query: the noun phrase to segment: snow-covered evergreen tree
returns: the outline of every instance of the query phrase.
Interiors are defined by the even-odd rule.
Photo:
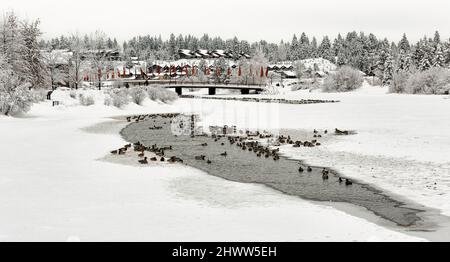
[[[394,59],[391,53],[388,53],[384,64],[384,68],[382,82],[385,85],[389,85],[391,82],[393,77],[394,71]]]
[[[403,36],[398,45],[399,52],[401,52],[405,53],[409,52],[411,48],[410,45],[410,44],[407,38],[406,34],[403,34]]]
[[[323,58],[328,60],[334,63],[335,57],[334,53],[333,52],[331,42],[328,36],[325,36],[322,41],[319,47],[318,48],[318,55]]]
[[[300,54],[299,52],[300,46],[296,35],[294,34],[291,44],[288,57],[289,57],[289,60],[294,61],[299,60],[300,58]]]
[[[441,43],[437,43],[435,47],[434,48],[434,55],[432,61],[432,66],[435,67],[444,67],[446,63],[446,59],[445,55],[444,50]]]

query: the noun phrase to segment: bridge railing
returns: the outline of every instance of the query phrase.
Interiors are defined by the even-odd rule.
[[[171,85],[189,85],[196,86],[200,85],[207,86],[229,86],[227,85],[233,86],[254,87],[263,87],[267,85],[263,84],[250,83],[230,82],[226,82],[220,83],[213,81],[198,81],[176,80],[123,80],[120,82],[124,83],[133,84],[146,84],[151,85],[149,84]]]

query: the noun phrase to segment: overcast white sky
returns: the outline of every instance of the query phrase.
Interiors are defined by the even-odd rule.
[[[136,35],[161,35],[166,39],[171,32],[200,36],[205,32],[212,36],[218,35],[224,38],[237,37],[251,41],[264,39],[271,42],[278,42],[282,39],[290,41],[294,32],[298,35],[303,31],[320,39],[326,34],[334,38],[339,32],[344,33],[354,30],[374,33],[379,37],[386,37],[396,42],[405,31],[410,40],[416,40],[426,34],[431,36],[435,30],[440,30],[442,39],[450,37],[450,0],[444,0],[321,0],[317,1],[291,0],[259,0],[255,1],[237,0],[160,0],[156,1],[144,0],[38,0],[2,0],[1,8],[3,12],[13,10],[22,17],[30,19],[41,18],[42,28],[47,38],[77,31],[82,33],[100,30],[122,41]]]

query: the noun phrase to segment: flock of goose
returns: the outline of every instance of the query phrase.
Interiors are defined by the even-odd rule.
[[[268,146],[263,145],[260,141],[255,141],[255,138],[263,139],[268,138],[273,138],[272,134],[246,131],[244,136],[235,136],[227,135],[224,131],[224,134],[214,134],[210,136],[213,141],[224,147],[227,139],[230,145],[235,145],[244,151],[253,152],[259,158],[270,159],[277,162],[280,158],[280,148],[272,149]],[[140,159],[137,163],[144,165],[154,162],[183,163],[184,162],[181,158],[174,156],[167,158],[165,152],[172,150],[172,146],[158,147],[156,144],[149,147],[145,146],[139,142],[132,144],[128,144],[118,149],[110,152],[114,155],[124,155],[132,149],[137,152]],[[287,145],[291,145],[296,148],[301,147],[314,147],[321,146],[317,139],[328,134],[328,130],[323,131],[323,134],[314,129],[313,134],[314,139],[310,141],[295,141],[289,136],[279,135],[276,139],[275,146]],[[159,115],[140,115],[126,118],[128,122],[138,122],[161,117],[170,120],[180,114],[161,114]],[[194,156],[195,161],[206,161],[207,164],[212,164],[212,161],[205,155]],[[322,180],[328,180],[331,172],[325,168],[322,171]],[[339,184],[345,183],[348,186],[353,184],[352,180],[339,177]],[[348,134],[348,131],[342,131],[335,128],[335,134],[339,135]],[[151,130],[157,130],[164,129],[160,125],[148,128]],[[144,152],[152,152],[156,157],[148,158]],[[314,169],[309,165],[305,171],[311,173]],[[229,154],[225,151],[219,155],[226,158]],[[297,172],[304,173],[304,168],[300,166]],[[204,143],[200,146],[207,147],[209,143]],[[222,128],[225,130],[226,126]]]

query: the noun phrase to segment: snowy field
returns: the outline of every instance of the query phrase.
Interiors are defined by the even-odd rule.
[[[450,118],[444,112],[450,111],[450,98],[438,96],[385,95],[386,89],[366,87],[351,94],[326,94],[303,91],[283,93],[276,97],[300,98],[337,99],[343,102],[335,104],[300,105],[277,105],[207,100],[199,103],[189,99],[182,99],[169,106],[147,101],[144,106],[130,105],[124,109],[103,106],[102,95],[97,94],[97,104],[89,107],[77,106],[69,97],[68,92],[54,93],[66,105],[53,108],[48,102],[35,105],[30,113],[22,118],[0,117],[1,129],[0,143],[3,149],[0,153],[0,241],[50,240],[61,241],[281,241],[416,241],[422,239],[378,225],[369,220],[354,216],[332,207],[287,196],[260,185],[234,183],[210,176],[194,169],[178,165],[164,165],[140,167],[110,163],[102,160],[112,150],[125,144],[118,133],[126,123],[109,124],[114,116],[142,113],[175,112],[200,112],[205,124],[235,124],[241,127],[252,126],[247,117],[258,111],[270,109],[272,113],[258,118],[258,125],[269,128],[300,129],[307,131],[339,128],[355,130],[359,133],[354,136],[324,138],[327,142],[322,148],[296,150],[288,147],[281,149],[285,154],[318,165],[329,166],[345,175],[382,188],[394,194],[450,215],[450,164],[447,158],[450,153]]]

